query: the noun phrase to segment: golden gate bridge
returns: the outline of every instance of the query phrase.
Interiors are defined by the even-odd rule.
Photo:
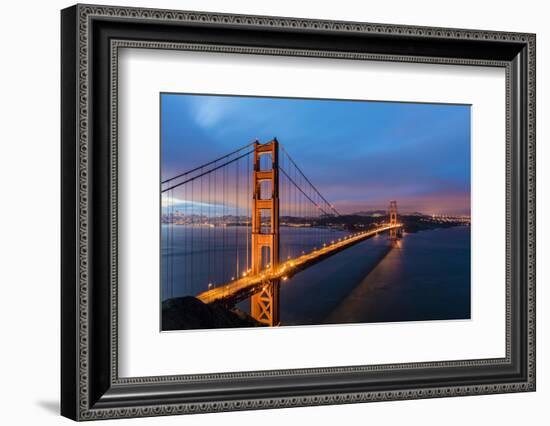
[[[305,175],[277,138],[263,144],[255,141],[216,159],[162,181],[161,188],[163,203],[163,229],[162,239],[164,252],[162,269],[163,287],[169,296],[174,297],[174,283],[177,291],[193,295],[207,305],[217,303],[230,307],[250,298],[250,314],[259,323],[270,326],[279,325],[280,285],[297,273],[364,240],[386,232],[394,243],[400,237],[403,226],[398,220],[396,200],[390,202],[388,220],[360,230],[344,226],[338,219],[341,215]],[[190,231],[183,234],[173,231],[182,224]],[[193,288],[185,289],[185,282],[193,283]]]

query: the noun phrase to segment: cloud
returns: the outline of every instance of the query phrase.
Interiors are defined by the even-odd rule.
[[[163,207],[168,207],[176,205],[182,205],[186,203],[186,201],[173,197],[171,197],[163,195],[161,201],[162,208]]]
[[[430,212],[470,211],[470,107],[430,104],[414,104],[304,100],[226,96],[186,95],[169,95],[163,108],[162,170],[163,179],[205,163],[238,147],[255,138],[264,141],[276,136],[307,176],[327,199],[346,211],[362,210],[369,206],[386,207],[389,199],[397,199],[402,209]],[[178,205],[181,210],[193,211],[195,207],[186,203],[189,196],[182,191],[173,193],[181,200],[166,201],[165,205]],[[226,201],[215,195],[208,202],[220,206]],[[225,209],[242,209],[247,206],[226,204]]]
[[[174,207],[190,207],[191,209],[200,208],[213,208],[215,209],[223,207],[223,205],[217,204],[206,203],[193,201],[179,199],[175,197],[171,197],[163,195],[161,199],[161,204],[163,208]]]
[[[387,209],[389,204],[389,199],[396,199],[398,204],[398,211],[403,212],[420,212],[428,214],[470,214],[470,195],[469,191],[435,191],[423,194],[395,196],[395,194],[385,197],[378,197],[361,200],[340,200],[335,203],[337,209],[342,213],[351,213],[361,211],[381,209]]]
[[[209,128],[214,126],[220,122],[224,118],[227,113],[226,102],[224,102],[223,98],[209,97],[199,97],[195,103],[194,118],[196,122],[199,126]]]

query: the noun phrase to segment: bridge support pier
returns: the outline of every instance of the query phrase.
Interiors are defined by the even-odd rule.
[[[256,142],[254,148],[252,219],[252,243],[251,247],[252,257],[252,274],[259,274],[264,269],[276,270],[279,265],[279,181],[278,158],[278,141],[275,139],[270,142],[263,144]],[[266,282],[260,291],[251,297],[251,316],[259,322],[268,326],[275,326],[279,324],[279,280],[271,280]],[[271,169],[262,170],[260,163],[261,156],[271,156]],[[265,192],[269,192],[269,186],[271,193],[267,197]],[[262,221],[268,222],[267,227]],[[264,183],[264,191],[261,190]]]

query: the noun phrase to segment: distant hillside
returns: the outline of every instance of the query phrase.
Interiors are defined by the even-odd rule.
[[[387,211],[383,210],[373,210],[371,211],[363,211],[357,212],[350,214],[353,216],[383,216],[388,214]]]

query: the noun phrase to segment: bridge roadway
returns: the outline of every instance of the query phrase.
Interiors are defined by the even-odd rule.
[[[257,274],[247,276],[246,273],[240,278],[218,287],[210,289],[198,295],[197,298],[204,303],[208,304],[216,302],[229,303],[233,304],[246,299],[260,290],[262,286],[273,280],[279,279],[284,281],[293,275],[317,262],[341,251],[351,246],[376,235],[383,232],[402,227],[404,224],[398,223],[393,225],[389,224],[385,224],[375,229],[361,232],[343,238],[333,243],[319,249],[290,260],[280,263],[279,267],[274,270],[268,268]]]

